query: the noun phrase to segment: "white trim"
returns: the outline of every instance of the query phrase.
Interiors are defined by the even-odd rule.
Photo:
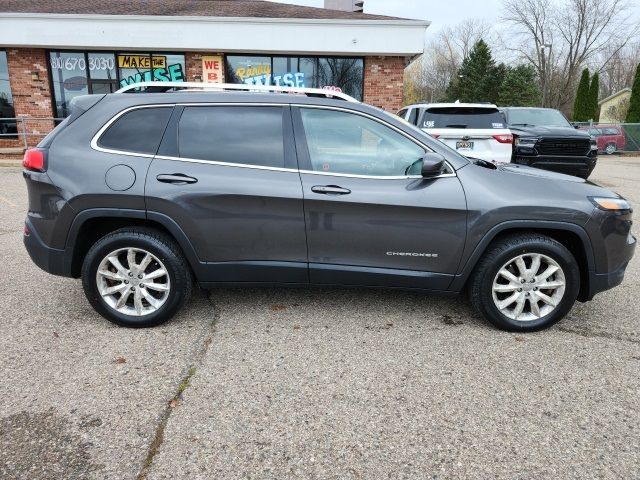
[[[377,55],[414,56],[424,52],[425,31],[431,22],[418,20],[320,19],[233,17],[50,14],[24,13],[2,13],[0,15],[0,45],[10,47],[36,47],[56,49],[147,51],[199,51],[233,53],[255,53],[364,56]]]

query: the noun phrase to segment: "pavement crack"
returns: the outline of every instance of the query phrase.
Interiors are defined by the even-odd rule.
[[[577,328],[573,328],[560,326],[556,329],[562,332],[567,333],[575,334],[583,337],[590,338],[604,338],[608,339],[625,341],[633,343],[640,344],[640,338],[631,338],[623,334],[619,334],[604,332],[594,332],[589,330]]]
[[[214,316],[205,334],[201,344],[187,368],[185,370],[176,388],[174,395],[164,408],[155,432],[152,442],[150,443],[144,463],[135,480],[146,480],[153,463],[155,457],[164,441],[165,435],[165,429],[173,411],[178,407],[179,403],[182,399],[182,395],[187,388],[191,386],[191,380],[195,375],[199,366],[201,365],[212,342],[215,329],[220,317],[220,312],[219,308],[212,299],[210,293],[205,293],[208,302],[213,308]]]

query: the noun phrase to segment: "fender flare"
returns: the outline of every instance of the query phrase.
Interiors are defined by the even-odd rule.
[[[95,208],[81,211],[74,217],[65,242],[65,256],[64,263],[70,273],[72,262],[79,233],[84,223],[88,220],[94,218],[119,218],[149,220],[163,226],[178,244],[182,250],[194,273],[198,277],[202,263],[200,261],[192,244],[185,233],[177,223],[169,217],[163,214],[156,212],[134,209],[110,208]]]
[[[456,275],[449,286],[449,290],[454,291],[461,291],[466,283],[468,279],[480,258],[492,241],[500,234],[505,231],[516,229],[520,230],[533,229],[539,230],[541,229],[562,231],[574,233],[580,238],[585,254],[587,262],[587,273],[594,271],[595,261],[591,241],[585,229],[579,225],[567,222],[554,221],[522,220],[513,220],[511,221],[506,221],[496,225],[486,232],[462,267]]]

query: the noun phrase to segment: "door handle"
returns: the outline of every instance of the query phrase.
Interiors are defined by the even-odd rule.
[[[179,173],[173,174],[160,174],[156,177],[159,182],[179,185],[196,183],[198,181],[197,178],[192,177]]]
[[[312,192],[321,194],[336,195],[343,195],[352,193],[349,189],[334,185],[325,185],[323,186],[314,186],[311,188]]]

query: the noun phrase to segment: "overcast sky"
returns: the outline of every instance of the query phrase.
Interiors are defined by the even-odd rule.
[[[501,10],[502,0],[364,0],[365,13],[380,14],[408,18],[430,20],[432,23],[426,34],[435,32],[447,25],[455,25],[468,18],[483,18],[490,22],[499,21]],[[324,0],[276,0],[281,3],[285,3],[320,7],[324,7]],[[640,20],[640,0],[629,0],[630,5],[636,5],[632,9],[632,15]]]

